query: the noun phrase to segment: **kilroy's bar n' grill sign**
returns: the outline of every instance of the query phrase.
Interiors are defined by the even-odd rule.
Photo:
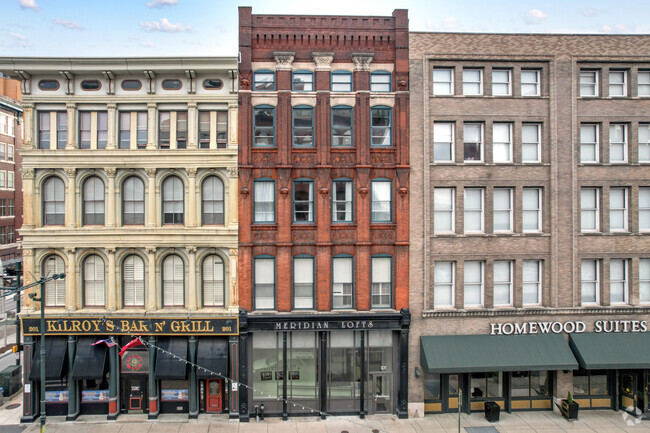
[[[52,335],[189,335],[238,335],[239,329],[238,317],[212,318],[168,318],[118,317],[107,318],[87,317],[46,317],[45,322],[45,335]],[[28,318],[22,317],[21,326],[24,335],[40,335],[40,318]]]

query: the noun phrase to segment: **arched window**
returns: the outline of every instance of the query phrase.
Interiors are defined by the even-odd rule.
[[[202,277],[203,297],[203,305],[207,307],[223,307],[225,302],[224,279],[224,264],[222,259],[216,255],[208,255],[203,261]]]
[[[169,255],[164,259],[162,269],[163,297],[163,307],[184,307],[184,264],[182,259],[177,255]]]
[[[138,176],[130,176],[122,183],[122,221],[123,225],[144,225],[144,183]]]
[[[65,289],[65,279],[59,279],[50,281],[45,284],[45,305],[49,307],[64,307],[66,298]],[[44,260],[43,265],[43,276],[49,276],[65,272],[65,266],[62,258],[55,255],[51,255]]]
[[[49,177],[43,184],[42,192],[43,208],[43,225],[65,225],[65,190],[63,181],[57,177]]]
[[[171,176],[164,180],[162,187],[163,193],[162,201],[163,209],[163,224],[184,224],[184,192],[183,183],[177,176]]]
[[[83,225],[104,225],[105,204],[104,199],[104,184],[102,180],[95,176],[89,178],[84,182],[83,191]]]
[[[144,307],[145,279],[144,262],[142,258],[134,254],[127,256],[123,262],[122,278],[123,296],[123,303],[124,307]]]
[[[83,271],[84,306],[89,307],[103,307],[105,304],[105,268],[103,259],[97,255],[90,255],[84,260]]]
[[[223,183],[217,176],[209,176],[202,183],[202,225],[215,224],[224,224],[224,192]]]

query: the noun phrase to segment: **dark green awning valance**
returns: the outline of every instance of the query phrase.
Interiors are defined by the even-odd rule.
[[[572,350],[581,367],[585,369],[642,369],[650,368],[650,334],[646,333],[582,333],[578,334],[571,334],[569,343]]]
[[[492,336],[488,335],[426,336],[421,336],[421,350],[420,363],[427,373],[464,373],[475,372],[508,371],[572,370],[579,367],[563,335],[559,334],[539,334],[537,335],[526,335]]]

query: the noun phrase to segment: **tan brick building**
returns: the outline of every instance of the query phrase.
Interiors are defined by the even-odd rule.
[[[484,400],[498,401],[503,409],[550,409],[570,391],[582,408],[607,407],[647,413],[648,356],[633,351],[650,343],[646,333],[650,305],[650,36],[453,34],[410,33],[411,132],[411,183],[412,199],[410,233],[410,307],[413,318],[410,343],[409,398],[410,413],[457,411],[460,396],[463,411],[482,409]]]

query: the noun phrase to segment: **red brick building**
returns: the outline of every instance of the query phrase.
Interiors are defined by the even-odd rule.
[[[409,167],[408,22],[407,10],[395,10],[391,17],[253,15],[251,7],[241,7],[240,12],[239,167],[240,198],[239,205],[239,299],[242,313],[241,380],[254,388],[240,396],[240,419],[247,420],[249,412],[264,404],[266,413],[285,416],[302,413],[396,413],[406,417],[407,391],[406,367],[409,317],[408,304]]]

